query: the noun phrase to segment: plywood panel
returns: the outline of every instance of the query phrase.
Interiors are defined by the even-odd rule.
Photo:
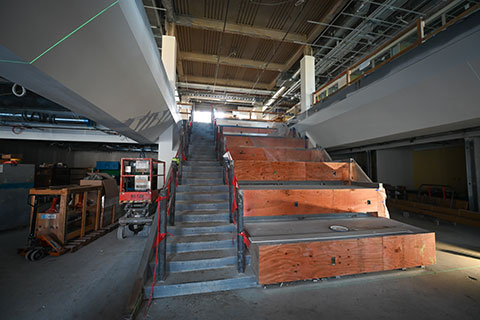
[[[420,234],[340,240],[259,246],[258,279],[260,285],[319,278],[382,271],[415,266],[435,264],[435,240],[434,233]]]
[[[344,181],[349,180],[349,165],[344,163],[332,162],[294,162],[272,161],[237,160],[235,160],[235,173],[239,181],[311,181],[315,180],[334,181]]]
[[[385,237],[383,242],[384,250],[384,265],[385,270],[388,270],[413,267],[421,265],[430,265],[435,263],[435,240],[431,233],[424,234],[396,236]]]
[[[240,146],[272,147],[297,148],[304,148],[305,144],[304,140],[296,138],[289,138],[267,137],[255,137],[233,136],[224,136],[227,148],[231,147]]]
[[[322,150],[314,149],[304,149],[284,148],[276,147],[278,148],[266,147],[248,147],[245,146],[241,147],[229,147],[229,150],[234,160],[258,160],[281,161],[293,161],[316,162],[325,161],[325,155]]]
[[[385,217],[384,203],[379,198],[377,189],[366,189],[302,189],[264,190],[243,190],[244,212],[244,216],[248,217],[253,216],[272,216],[314,214],[346,212],[365,212],[372,213],[376,216]]]
[[[273,128],[255,128],[235,127],[223,127],[223,133],[236,133],[241,134],[245,133],[264,134],[273,134],[277,132],[277,129]]]

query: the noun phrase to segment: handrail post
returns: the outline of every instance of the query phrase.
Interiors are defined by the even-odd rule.
[[[166,200],[167,192],[167,188],[162,188],[160,192],[161,201],[160,204],[160,209],[158,213],[159,223],[159,234],[167,234],[167,198]],[[158,244],[159,248],[158,274],[158,278],[161,282],[166,279],[166,236],[163,241]]]
[[[237,217],[237,251],[238,273],[245,273],[245,268],[244,245],[244,237],[243,214],[243,192],[238,189],[237,196],[237,211],[236,209]]]
[[[176,180],[178,168],[176,163],[172,162],[171,166],[172,170],[171,172],[170,189],[170,195],[171,201],[169,198],[170,206],[170,211],[169,222],[170,226],[174,226],[175,224],[175,211],[176,191]]]
[[[233,170],[234,170],[229,160],[225,160],[226,164],[227,174],[227,179],[226,183],[228,183],[229,193],[229,215],[230,223],[234,222],[233,215],[234,215],[233,208],[233,196],[234,192],[233,187],[234,189],[233,182],[232,184],[234,174]]]

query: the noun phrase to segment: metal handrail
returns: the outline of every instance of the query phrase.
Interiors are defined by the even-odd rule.
[[[175,225],[175,207],[177,180],[178,177],[178,184],[181,184],[182,167],[184,162],[183,155],[186,154],[190,138],[190,127],[189,122],[183,120],[179,147],[177,155],[173,160],[167,178],[167,183],[160,191],[156,202],[157,206],[152,224],[152,228],[150,231],[138,269],[137,273],[129,300],[127,304],[127,314],[126,318],[134,318],[136,313],[140,307],[140,303],[143,299],[143,289],[146,282],[150,275],[154,276],[154,280],[165,280],[167,275],[166,269],[166,248],[167,222],[172,226]],[[157,268],[154,273],[150,273],[150,262],[154,256],[154,252]]]

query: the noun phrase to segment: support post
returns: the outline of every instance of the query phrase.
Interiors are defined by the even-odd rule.
[[[176,163],[172,161],[172,174],[170,182],[170,191],[171,189],[170,196],[171,200],[170,201],[170,211],[169,222],[170,226],[174,226],[175,224],[175,212],[176,192],[176,180],[178,168]]]
[[[159,234],[166,234],[167,230],[167,214],[166,210],[167,202],[166,196],[167,196],[167,188],[162,188],[160,192],[160,197],[164,199],[160,203],[160,209],[158,213],[159,223]],[[166,279],[166,244],[167,240],[166,238],[158,244],[159,248],[159,252],[158,259],[159,257],[158,266],[158,273],[157,275],[159,280],[162,281]]]
[[[229,215],[230,223],[234,222],[233,221],[233,215],[234,213],[232,209],[233,209],[233,197],[234,191],[233,189],[234,187],[232,183],[234,174],[233,169],[234,171],[234,169],[229,160],[226,160],[227,175],[227,179],[226,183],[228,183],[229,193]]]
[[[239,189],[237,193],[237,211],[236,209],[237,217],[237,251],[238,273],[245,273],[245,263],[243,235],[244,230],[243,221],[243,193]]]
[[[312,95],[315,90],[315,58],[310,55],[305,55],[302,59],[300,63],[301,90],[301,112],[304,112],[312,107]]]
[[[467,176],[467,185],[469,205],[469,210],[476,211],[480,210],[480,192],[479,188],[480,184],[480,137],[473,138],[469,138],[465,139],[466,172]]]
[[[372,172],[372,152],[371,150],[367,150],[366,153],[366,172],[367,170],[366,174],[373,180]]]

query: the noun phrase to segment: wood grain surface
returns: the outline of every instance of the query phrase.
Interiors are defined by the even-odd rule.
[[[259,256],[254,265],[259,268],[254,272],[258,275],[258,282],[263,285],[283,282],[339,276],[420,266],[435,264],[435,237],[434,233],[416,234],[340,240],[273,245],[262,245],[258,247]]]
[[[348,212],[359,212],[370,213],[375,216],[385,217],[385,206],[381,197],[376,189],[360,188],[362,189],[306,189],[260,190],[243,190],[244,208],[244,216],[248,217],[255,216],[274,216],[293,215],[314,214]]]

